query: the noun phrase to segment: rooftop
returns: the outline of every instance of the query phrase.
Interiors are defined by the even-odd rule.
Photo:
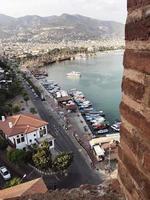
[[[16,199],[14,198],[19,197],[20,197],[24,196],[29,195],[40,193],[46,193],[48,190],[42,178],[40,178],[24,183],[20,184],[16,186],[11,187],[6,189],[0,190],[0,200]]]
[[[9,137],[22,133],[22,134],[26,134],[35,131],[42,126],[47,125],[48,123],[42,120],[36,116],[31,114],[18,114],[20,115],[15,115],[5,118],[4,119],[0,121],[0,130],[1,130]]]

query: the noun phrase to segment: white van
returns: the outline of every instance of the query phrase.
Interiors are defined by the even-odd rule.
[[[97,144],[93,146],[93,150],[97,160],[99,161],[103,161],[105,156],[105,152],[103,148],[101,148],[99,144]]]

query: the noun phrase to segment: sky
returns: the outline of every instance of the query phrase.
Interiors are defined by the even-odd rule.
[[[38,15],[43,16],[60,15],[64,13],[73,14],[78,14],[103,20],[110,20],[117,21],[125,23],[126,15],[126,1],[128,0],[0,0],[0,14],[5,14],[10,16],[17,17],[28,15]]]

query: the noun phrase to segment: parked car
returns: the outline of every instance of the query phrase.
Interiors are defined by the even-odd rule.
[[[1,166],[3,167],[0,167],[0,173],[4,180],[8,180],[11,179],[11,174],[10,173],[5,166]]]

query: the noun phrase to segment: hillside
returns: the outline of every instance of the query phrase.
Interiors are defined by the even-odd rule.
[[[111,21],[104,21],[91,18],[79,15],[75,15],[63,14],[59,16],[39,17],[41,16],[31,15],[25,16],[23,17],[15,18],[0,14],[0,39],[10,39],[14,41],[29,42],[29,41],[38,42],[60,41],[65,40],[63,41],[84,40],[92,40],[115,39],[122,39],[124,34],[124,25],[120,23]]]

